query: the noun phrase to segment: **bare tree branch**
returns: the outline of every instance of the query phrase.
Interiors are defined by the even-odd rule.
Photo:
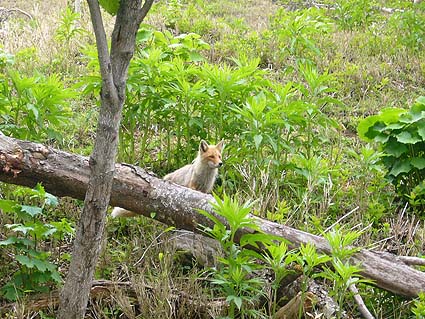
[[[363,300],[358,291],[358,290],[354,284],[353,284],[349,286],[349,289],[353,294],[354,299],[358,306],[360,312],[365,319],[375,319],[374,317],[367,308],[363,301]]]
[[[102,90],[107,90],[113,96],[109,97],[114,101],[118,101],[117,93],[115,88],[112,74],[111,61],[108,48],[108,44],[104,27],[100,8],[98,0],[87,0],[89,8],[94,31],[96,39],[97,49],[101,75],[102,81],[103,81]]]
[[[145,1],[140,11],[139,20],[139,24],[143,21],[150,9],[154,1],[155,0],[145,0]]]
[[[414,266],[414,265],[419,266],[425,266],[425,258],[416,257],[408,256],[399,256],[398,258],[407,265]]]

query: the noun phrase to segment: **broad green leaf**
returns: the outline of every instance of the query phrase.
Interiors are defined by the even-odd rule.
[[[425,167],[425,158],[421,157],[415,157],[410,160],[411,164],[416,168],[420,169],[424,169]]]
[[[367,141],[371,141],[374,140],[382,143],[386,142],[387,138],[387,136],[388,135],[380,133],[385,130],[386,126],[385,122],[380,121],[378,116],[371,116],[360,122],[358,128],[358,132],[360,137]]]
[[[421,136],[423,141],[425,141],[425,122],[423,123],[418,124],[421,126],[418,127],[418,131],[417,131],[420,136]]]
[[[411,168],[411,166],[408,160],[403,160],[405,161],[399,161],[395,163],[391,170],[389,174],[397,177],[398,175],[402,173],[406,173],[410,172]]]
[[[34,243],[31,239],[25,238],[21,238],[13,236],[12,236],[7,239],[2,241],[0,241],[0,245],[5,246],[10,245],[14,245],[17,247],[21,246],[22,245],[29,247],[34,245]]]
[[[405,109],[397,108],[385,108],[380,111],[379,116],[380,120],[388,124],[398,121],[399,118],[401,114],[403,114],[407,112]]]
[[[380,131],[384,130],[386,126],[399,120],[400,115],[407,112],[406,110],[398,108],[385,108],[377,115],[373,115],[366,118],[359,122],[358,131],[359,137],[367,141],[372,140],[377,135],[376,130]],[[378,125],[376,124],[382,122]]]
[[[59,202],[58,201],[57,197],[49,193],[46,193],[45,196],[45,203],[48,205],[55,207],[57,206]]]
[[[363,139],[363,140],[370,141],[372,140],[374,136],[370,137],[369,138],[370,134],[368,134],[370,128],[374,126],[376,122],[380,121],[379,120],[379,116],[378,115],[374,115],[366,118],[360,121],[358,125],[357,130],[359,137]]]
[[[56,228],[52,227],[53,228],[49,228],[43,232],[41,234],[42,237],[46,238],[55,233],[57,230]]]
[[[32,217],[33,217],[37,215],[42,214],[42,209],[39,207],[34,206],[30,206],[22,205],[21,207],[21,211],[26,213]]]
[[[412,106],[411,108],[411,112],[416,113],[420,113],[425,111],[425,96],[422,96],[418,98]]]
[[[29,257],[22,255],[17,255],[15,258],[20,264],[25,266],[29,268],[33,268],[34,266],[34,259],[30,259]]]
[[[404,131],[402,132],[396,136],[397,140],[402,143],[409,144],[414,144],[421,141],[420,137],[416,135],[414,135],[407,131]]]
[[[383,150],[384,151],[389,154],[392,155],[397,158],[404,153],[408,151],[408,147],[404,144],[399,142],[395,139],[394,138],[390,138],[388,142],[385,146]]]
[[[425,118],[425,111],[422,111],[424,112],[416,113],[411,112],[404,114],[403,113],[400,117],[400,122],[402,123],[411,124],[419,121]]]
[[[34,265],[39,271],[44,272],[50,268],[51,268],[52,264],[50,262],[38,259],[33,259],[33,263]],[[53,267],[54,269],[54,264]]]
[[[99,0],[99,3],[105,10],[106,11],[113,16],[114,16],[117,14],[120,2],[119,0]]]
[[[139,29],[139,30],[136,37],[137,41],[144,42],[145,42],[152,38],[153,32],[153,30],[141,29]]]
[[[404,127],[405,125],[405,124],[397,122],[396,123],[392,123],[388,125],[383,129],[386,130],[391,130],[400,129]]]
[[[195,51],[190,51],[189,54],[190,61],[197,62],[203,61],[205,60],[203,56],[199,53]]]
[[[16,289],[15,281],[11,281],[9,282],[1,288],[1,294],[2,296],[10,301],[15,301],[20,297],[22,293],[20,290]]]
[[[13,224],[11,225],[7,225],[5,226],[11,229],[15,232],[20,232],[25,235],[29,232],[34,230],[34,228],[29,226],[25,226],[21,224]]]
[[[261,143],[263,139],[263,136],[261,135],[255,135],[254,137],[254,141],[256,149],[258,150]]]
[[[0,209],[4,212],[14,212],[16,207],[17,207],[17,203],[14,201],[13,200],[9,200],[1,199],[0,202]]]
[[[416,101],[418,104],[422,104],[424,107],[424,111],[425,109],[425,96],[421,96],[417,98]]]
[[[56,271],[51,271],[51,277],[54,281],[58,283],[62,282],[62,279],[59,272],[55,270]]]
[[[390,136],[386,134],[377,134],[373,139],[374,141],[379,143],[384,144],[389,140]]]
[[[5,246],[9,245],[14,244],[20,240],[16,237],[9,237],[8,239],[0,241],[0,246]]]

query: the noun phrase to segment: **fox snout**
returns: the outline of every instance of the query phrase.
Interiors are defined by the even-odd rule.
[[[221,161],[216,163],[212,161],[209,161],[208,164],[210,168],[217,168],[222,166],[223,164],[223,162]]]

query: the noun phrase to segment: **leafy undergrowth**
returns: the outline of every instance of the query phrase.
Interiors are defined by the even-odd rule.
[[[215,189],[218,198],[237,198],[249,204],[249,211],[271,220],[317,234],[331,226],[334,235],[352,233],[353,244],[405,255],[422,257],[425,251],[424,202],[424,142],[425,50],[424,5],[405,1],[325,1],[312,8],[303,1],[171,1],[157,2],[137,35],[137,50],[130,66],[118,159],[152,169],[160,176],[193,160],[200,138],[213,142],[226,139],[225,162]],[[278,279],[287,275],[285,266],[297,264],[306,278],[320,278],[341,308],[338,316],[357,317],[359,312],[345,285],[352,280],[358,281],[364,301],[376,318],[423,318],[424,297],[410,301],[363,283],[357,268],[350,268],[340,256],[322,257],[309,246],[293,252],[283,244],[276,246],[262,238],[276,256],[254,256],[230,240],[232,233],[218,227],[215,234],[226,253],[212,271],[191,263],[183,265],[170,239],[175,233],[165,226],[143,218],[129,220],[110,220],[95,278],[130,283],[131,291],[116,288],[109,296],[91,301],[87,317],[206,318],[223,316],[270,317],[280,306],[276,282],[265,282],[262,270]],[[34,2],[17,1],[15,6],[29,13],[31,17],[16,11],[0,21],[0,130],[9,136],[39,141],[75,153],[90,155],[95,132],[100,84],[96,52],[87,9],[84,4],[80,15],[54,1]],[[60,199],[58,205],[40,187],[31,190],[2,185],[0,252],[1,305],[17,299],[17,306],[7,315],[23,318],[37,314],[42,319],[53,315],[52,309],[32,311],[28,295],[54,289],[65,275],[70,256],[73,231],[82,203],[68,199]],[[109,32],[113,25],[112,19],[105,14]]]

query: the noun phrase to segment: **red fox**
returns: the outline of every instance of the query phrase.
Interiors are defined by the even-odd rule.
[[[211,193],[218,173],[218,168],[222,166],[222,151],[224,147],[224,140],[220,141],[217,145],[209,145],[203,140],[200,142],[198,155],[192,163],[184,166],[171,173],[166,175],[163,179],[187,187],[206,193]],[[137,214],[118,207],[115,207],[112,212],[112,217],[129,217],[136,216]]]

